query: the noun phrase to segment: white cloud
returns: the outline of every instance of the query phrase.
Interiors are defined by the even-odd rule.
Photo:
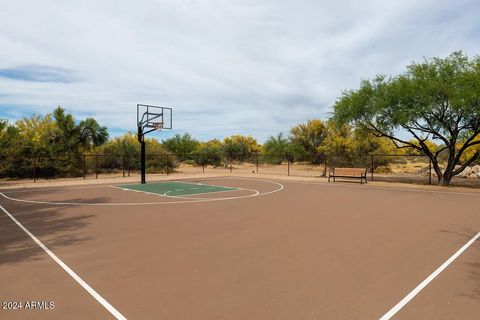
[[[280,131],[287,132],[291,126],[315,117],[327,118],[331,106],[342,90],[356,87],[362,77],[371,77],[379,73],[399,73],[411,61],[433,56],[444,56],[460,48],[472,55],[479,52],[478,38],[479,26],[475,14],[480,7],[475,1],[381,1],[377,0],[361,1],[137,1],[129,3],[114,1],[91,1],[71,2],[20,0],[3,3],[0,19],[0,69],[34,65],[72,70],[81,80],[70,83],[41,83],[0,78],[0,115],[50,111],[57,105],[62,105],[79,117],[92,115],[110,128],[135,130],[135,104],[140,103],[167,105],[174,108],[174,126],[177,132],[187,132],[204,139],[239,133],[254,135],[261,140]]]

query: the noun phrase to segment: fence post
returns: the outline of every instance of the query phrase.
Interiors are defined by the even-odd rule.
[[[229,169],[231,174],[232,172],[232,164],[230,161],[230,168]]]
[[[99,156],[100,155],[96,154],[96,171],[95,169],[96,173],[96,179],[98,179],[98,164]]]
[[[83,155],[83,180],[87,179],[86,178],[86,155]]]
[[[165,159],[165,168],[167,177],[169,175],[168,168],[168,161],[169,157],[167,153]]]
[[[430,158],[429,159],[429,183],[431,186],[432,182],[432,162]]]
[[[258,175],[259,161],[259,156],[257,151],[256,156],[256,172]]]
[[[374,157],[372,154],[371,159],[371,181],[375,180],[374,179]]]
[[[33,182],[36,182],[36,158],[37,157],[33,156]]]
[[[205,173],[205,163],[202,163],[202,172]]]
[[[325,155],[324,158],[324,176],[326,179],[327,175],[327,155]]]
[[[128,173],[128,177],[130,177],[130,173],[131,169],[130,164],[131,160],[131,156],[129,154],[127,158],[128,162],[127,167]]]
[[[125,177],[125,155],[122,155],[122,162],[123,166],[122,170],[123,178]]]
[[[290,176],[290,160],[291,159],[287,158],[287,175]]]

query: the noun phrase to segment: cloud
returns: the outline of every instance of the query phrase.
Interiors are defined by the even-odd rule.
[[[70,83],[76,80],[74,75],[72,71],[65,69],[56,67],[36,65],[26,65],[22,66],[0,69],[0,77],[15,80],[38,82],[67,83]]]
[[[60,2],[51,0],[36,2],[19,0],[4,3],[0,16],[0,69],[18,72],[16,76],[0,75],[0,109],[10,108],[28,115],[33,111],[47,113],[60,104],[78,117],[92,116],[116,132],[135,130],[137,103],[171,106],[174,110],[173,123],[176,132],[188,132],[201,139],[218,138],[237,133],[251,134],[262,140],[281,131],[288,132],[291,126],[315,118],[327,118],[333,103],[343,90],[357,87],[361,78],[370,78],[380,73],[395,74],[402,72],[410,62],[433,56],[444,56],[461,48],[472,56],[480,51],[479,23],[475,15],[480,9],[480,3],[472,0],[446,1],[419,1],[407,0],[400,2],[373,0],[361,1],[252,1],[248,0],[222,1],[153,1],[139,0],[134,3],[111,1]],[[32,65],[36,72],[28,72]]]

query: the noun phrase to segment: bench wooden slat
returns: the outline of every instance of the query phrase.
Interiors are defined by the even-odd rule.
[[[362,183],[364,178],[366,183],[367,181],[367,176],[366,178],[367,170],[368,169],[362,168],[333,168],[333,169],[329,174],[329,180],[330,182],[330,177],[333,177],[335,183],[335,179],[336,177],[347,178],[355,178],[360,179],[361,184]]]

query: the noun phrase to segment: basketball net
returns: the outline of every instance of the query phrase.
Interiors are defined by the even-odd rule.
[[[157,131],[161,131],[162,127],[163,129],[163,123],[161,122],[157,122],[159,123],[154,123],[153,127],[154,125],[154,127]]]

